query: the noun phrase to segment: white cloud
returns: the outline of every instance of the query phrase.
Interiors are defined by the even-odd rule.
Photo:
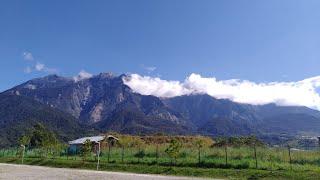
[[[37,71],[39,71],[49,73],[57,73],[58,71],[58,70],[54,68],[50,68],[48,67],[44,64],[37,62],[35,65],[34,69]]]
[[[31,54],[33,53],[27,52],[23,52],[23,55],[22,53],[24,60],[31,61],[35,60],[34,59],[33,55]]]
[[[78,74],[78,75],[73,77],[74,81],[76,82],[86,79],[91,78],[93,75],[89,73],[84,70],[81,70]]]
[[[26,73],[30,73],[34,71],[36,71],[48,73],[57,73],[58,71],[58,70],[54,68],[50,68],[48,67],[44,64],[39,62],[35,62],[35,60],[31,52],[23,52],[23,56],[24,60],[30,61],[32,67],[28,66],[24,69],[25,74]]]
[[[315,77],[295,82],[281,82],[259,83],[255,83],[250,81],[234,79],[228,80],[218,80],[214,77],[210,78],[206,78],[194,73],[187,77],[184,82],[161,80],[160,78],[156,78],[145,76],[141,76],[137,74],[133,74],[128,78],[123,79],[124,83],[130,87],[135,92],[145,95],[153,95],[159,97],[172,97],[193,94],[206,94],[219,99],[229,99],[236,102],[258,105],[271,103],[275,103],[278,105],[284,105],[291,106],[289,105],[305,106],[320,110],[320,97],[316,89],[320,87],[320,76]]]

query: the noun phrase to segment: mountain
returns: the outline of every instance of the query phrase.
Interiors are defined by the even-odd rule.
[[[131,89],[122,82],[125,75],[115,76],[109,73],[102,73],[91,78],[77,81],[71,78],[66,78],[55,75],[53,75],[28,81],[3,93],[8,95],[17,94],[31,98],[41,103],[68,113],[75,117],[80,123],[93,126],[102,131],[112,130],[124,133],[139,133],[143,134],[147,133],[164,132],[175,134],[184,134],[192,132],[193,127],[182,118],[180,114],[167,107],[159,98],[152,96],[144,96],[139,94],[133,93]]]
[[[82,125],[93,127],[101,132],[105,132],[110,130],[123,133],[138,134],[164,133],[175,134],[200,134],[212,136],[250,135],[254,134],[265,139],[272,139],[285,135],[290,136],[294,136],[310,134],[315,135],[320,133],[320,112],[304,107],[292,107],[278,106],[274,104],[270,104],[258,106],[253,105],[236,103],[226,99],[217,99],[208,95],[188,95],[170,98],[160,98],[152,96],[147,96],[135,93],[129,87],[123,83],[123,78],[131,78],[125,75],[115,76],[110,73],[102,73],[87,79],[79,78],[75,79],[52,75],[31,80],[24,83],[2,93],[0,97],[7,97],[11,96],[23,98],[33,102],[38,102],[37,106],[45,106],[50,108],[54,111],[64,112],[72,121]],[[35,110],[31,107],[27,106],[24,110],[34,112]],[[7,124],[5,118],[2,118],[2,124]],[[11,103],[17,103],[12,100],[6,100]],[[0,113],[6,110],[0,108]],[[53,121],[52,126],[57,122]],[[12,111],[16,111],[13,107]]]
[[[270,143],[281,142],[285,139],[289,139],[298,136],[306,135],[315,136],[320,134],[320,112],[306,107],[292,106],[278,106],[274,104],[260,105],[253,105],[236,103],[226,99],[217,99],[207,95],[192,95],[188,96],[184,96],[176,97],[164,100],[167,105],[174,110],[182,114],[183,118],[191,121],[198,129],[199,133],[211,136],[223,136],[246,135],[255,135]]]
[[[197,127],[199,128],[198,132],[202,134],[213,135],[246,135],[258,133],[257,132],[255,125],[260,120],[255,113],[253,113],[256,107],[249,105],[235,103],[231,101],[223,99],[217,99],[212,97],[208,95],[191,95],[187,96],[181,96],[163,100],[170,108],[182,114],[183,118],[188,120]]]
[[[46,127],[49,130],[57,134],[60,140],[67,141],[80,136],[84,134],[89,134],[94,131],[82,126],[78,123],[76,118],[67,113],[58,110],[43,104],[28,97],[17,95],[11,95],[1,94],[0,97],[0,147],[4,147],[17,144],[19,138],[23,135],[27,134],[29,130],[31,130],[35,124],[40,123]]]

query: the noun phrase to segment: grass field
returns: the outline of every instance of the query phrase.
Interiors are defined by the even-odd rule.
[[[257,157],[255,160],[254,151],[253,147],[229,147],[227,150],[227,162],[226,157],[225,148],[221,147],[208,147],[200,149],[200,164],[199,161],[199,149],[188,146],[180,149],[176,163],[164,152],[169,144],[163,144],[158,147],[152,144],[148,144],[138,148],[134,147],[122,149],[121,147],[115,147],[111,148],[109,162],[108,161],[108,150],[103,150],[100,159],[100,170],[120,171],[157,174],[208,177],[235,179],[320,179],[320,151],[291,151],[291,164],[287,148],[279,148],[257,147],[256,151]],[[26,152],[24,162],[25,164],[73,168],[96,169],[97,158],[93,153],[85,160],[79,155],[68,156],[62,152],[57,156],[50,155],[44,156],[39,150],[35,149]],[[21,163],[21,159],[16,149],[0,150],[0,162],[13,163]],[[144,156],[137,156],[142,149]],[[256,169],[256,161],[258,166]]]

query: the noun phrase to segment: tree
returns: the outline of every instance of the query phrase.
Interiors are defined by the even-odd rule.
[[[92,143],[88,138],[84,143],[84,144],[81,150],[81,154],[83,159],[83,161],[86,161],[87,160],[89,155],[91,154],[92,148]]]
[[[54,133],[45,128],[42,124],[38,123],[35,126],[34,124],[34,128],[31,134],[30,143],[31,147],[35,148],[39,148],[41,151],[42,156],[43,154],[47,155],[44,157],[47,157],[50,152],[52,155],[53,149],[53,147],[59,142]]]
[[[30,142],[30,137],[25,135],[23,136],[19,139],[20,147],[21,147],[19,153],[20,158],[21,156],[21,162],[23,165],[24,160],[25,150],[25,146],[29,144]]]
[[[250,136],[249,135],[248,140],[251,144],[253,148],[254,152],[255,166],[256,170],[258,167],[258,163],[257,154],[257,150],[256,148],[258,143],[258,139],[254,136]]]
[[[25,135],[23,136],[19,139],[19,144],[22,145],[28,145],[30,142],[30,136]]]
[[[170,142],[169,146],[168,147],[165,151],[169,156],[171,159],[172,161],[174,158],[174,164],[176,164],[178,156],[180,155],[180,153],[182,146],[181,142],[176,139],[172,139]]]
[[[124,161],[124,154],[125,148],[127,148],[131,146],[132,144],[132,138],[131,138],[128,136],[124,136],[119,139],[119,144],[121,145],[122,151],[121,156],[122,164]]]
[[[198,163],[200,166],[201,162],[201,151],[203,147],[210,147],[208,146],[212,145],[213,141],[211,139],[199,136],[198,136],[194,142],[194,146],[198,149]]]
[[[230,138],[219,138],[217,141],[217,143],[215,145],[219,147],[224,147],[225,153],[225,166],[229,165],[228,164],[228,149],[227,149],[230,145],[232,141]]]
[[[60,153],[66,149],[67,149],[68,145],[67,147],[67,144],[61,143],[58,141],[57,141],[53,144],[52,145],[53,151],[52,156],[53,154],[53,159],[57,157],[59,154],[60,156]]]

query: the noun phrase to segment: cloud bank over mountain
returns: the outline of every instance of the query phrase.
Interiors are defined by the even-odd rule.
[[[310,78],[295,82],[281,82],[257,83],[246,80],[233,79],[229,80],[218,80],[214,77],[209,78],[200,76],[202,75],[192,73],[191,75],[186,78],[183,82],[163,80],[157,77],[143,76],[136,74],[132,74],[128,77],[123,79],[124,83],[128,86],[135,92],[144,95],[154,95],[154,96],[166,98],[184,95],[197,94],[206,94],[219,99],[229,99],[235,102],[252,104],[255,105],[261,105],[270,103],[274,103],[281,106],[306,106],[315,109],[320,110],[320,97],[317,91],[320,87],[320,76]]]
[[[78,74],[78,75],[73,77],[74,81],[76,82],[86,79],[91,78],[93,75],[92,74],[85,71],[86,70],[81,70]]]

